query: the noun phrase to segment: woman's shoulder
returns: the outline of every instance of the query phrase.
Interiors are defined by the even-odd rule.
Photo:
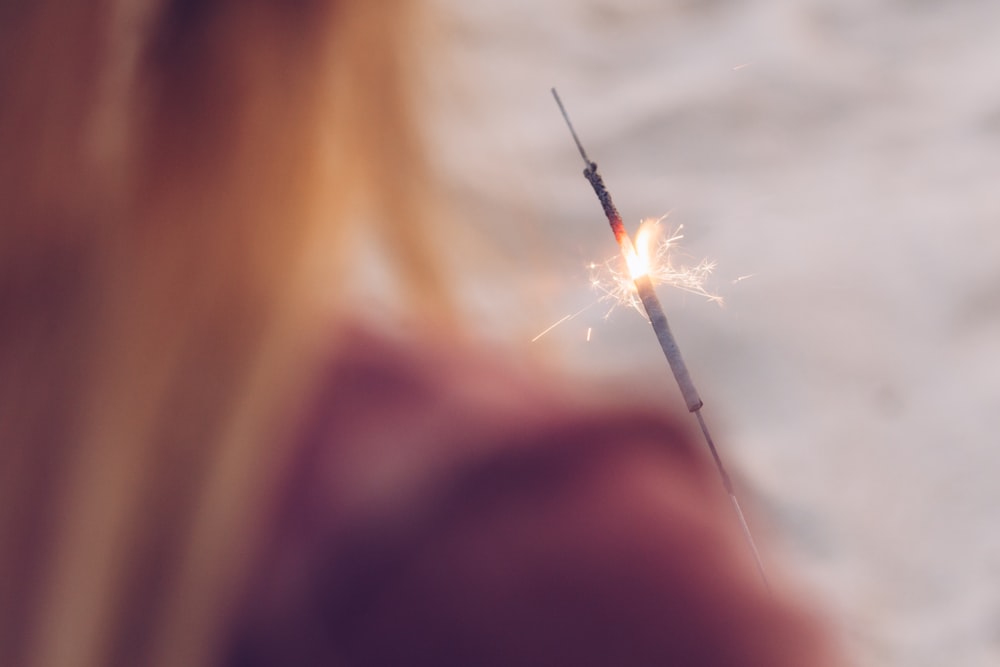
[[[574,459],[594,455],[603,448],[627,450],[630,442],[656,447],[661,457],[700,473],[705,462],[692,443],[688,429],[673,411],[639,400],[623,400],[624,387],[612,380],[586,379],[558,371],[507,347],[476,342],[454,335],[398,335],[357,327],[350,330],[317,375],[318,381],[292,448],[310,462],[309,474],[327,476],[327,485],[339,496],[335,504],[354,507],[398,501],[407,494],[423,494],[422,486],[439,486],[443,480],[496,461],[563,458]]]
[[[794,664],[774,656],[809,654],[812,637],[773,646],[786,627],[805,627],[788,608],[767,601],[730,517],[722,487],[673,414],[645,406],[620,404],[585,386],[501,350],[455,340],[398,341],[391,337],[357,330],[322,370],[311,410],[294,445],[297,458],[266,553],[250,589],[236,641],[237,665],[304,663],[323,655],[355,664],[577,664],[664,664],[687,655],[691,664]]]

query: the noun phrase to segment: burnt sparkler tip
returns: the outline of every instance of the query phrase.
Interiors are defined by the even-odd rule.
[[[574,128],[561,99],[555,87],[551,87],[551,91],[576,145],[587,167],[585,174],[590,171],[596,171],[596,166],[590,161]]]

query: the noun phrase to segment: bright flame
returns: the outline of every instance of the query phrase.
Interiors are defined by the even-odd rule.
[[[650,273],[650,246],[658,228],[659,220],[647,219],[641,223],[634,243],[630,240],[623,246],[629,271],[633,281]]]
[[[637,279],[648,273],[649,267],[646,255],[638,252],[630,239],[626,237],[622,243],[622,251],[625,257],[627,268],[633,280]]]

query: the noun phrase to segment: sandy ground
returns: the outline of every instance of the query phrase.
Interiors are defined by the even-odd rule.
[[[1000,3],[989,0],[803,0],[799,1],[657,0],[437,0],[448,62],[429,83],[436,122],[432,144],[468,226],[489,234],[501,271],[468,293],[489,324],[527,340],[559,318],[594,303],[586,264],[615,256],[614,243],[548,88],[556,84],[631,230],[641,218],[670,212],[669,225],[683,225],[689,260],[711,257],[719,263],[709,287],[725,297],[725,307],[664,287],[660,292],[719,439],[761,521],[771,526],[775,565],[805,581],[841,621],[860,666],[1000,665],[1000,447],[1000,56]],[[584,370],[628,369],[671,401],[679,400],[649,327],[637,314],[598,303],[532,345]]]

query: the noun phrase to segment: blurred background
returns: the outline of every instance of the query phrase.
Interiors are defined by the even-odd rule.
[[[588,264],[616,256],[616,246],[549,89],[557,86],[590,156],[598,165],[631,232],[642,218],[671,213],[665,224],[684,227],[686,262],[709,258],[719,263],[707,287],[725,299],[724,306],[664,286],[658,290],[706,406],[705,413],[755,515],[776,547],[771,569],[791,572],[833,611],[861,666],[1000,665],[1000,442],[1000,4],[989,0],[747,0],[436,0],[435,39],[443,56],[426,81],[433,154],[448,183],[459,237],[469,229],[489,240],[490,278],[462,285],[482,330],[527,342],[563,316],[581,311],[532,344],[545,356],[589,374],[632,374],[676,407],[680,397],[649,326],[635,311],[609,309],[590,288]]]

